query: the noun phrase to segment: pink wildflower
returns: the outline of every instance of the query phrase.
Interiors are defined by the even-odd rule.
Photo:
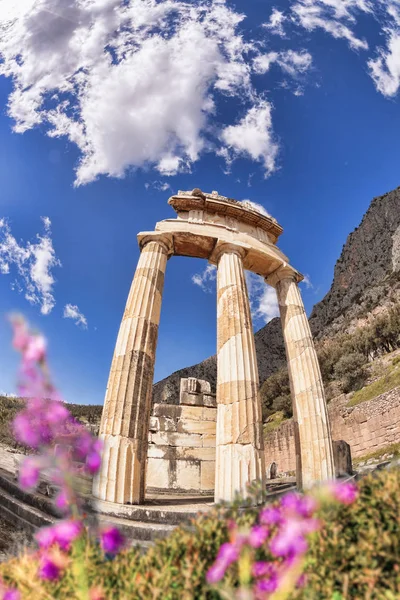
[[[45,338],[41,335],[30,335],[27,344],[24,349],[24,360],[28,362],[40,362],[44,359],[46,351],[46,342]]]
[[[293,519],[285,521],[287,522],[285,523],[271,540],[269,546],[270,550],[274,556],[279,557],[293,556],[303,554],[307,551],[308,545],[304,535],[304,530],[301,523]]]
[[[255,586],[256,593],[256,597],[263,598],[265,594],[270,594],[276,591],[278,587],[279,581],[278,576],[276,575],[270,578],[258,580]]]
[[[313,497],[309,496],[303,496],[297,493],[289,493],[284,496],[281,500],[281,506],[285,512],[303,517],[310,517],[315,511],[318,507],[317,501]]]
[[[41,579],[54,581],[58,579],[61,573],[61,569],[59,565],[51,558],[47,555],[43,554],[40,561],[39,576]]]
[[[357,486],[352,482],[336,482],[330,485],[330,490],[334,498],[338,501],[343,504],[348,505],[352,504],[358,497],[359,493]]]
[[[259,517],[260,523],[270,525],[274,525],[280,522],[282,518],[281,512],[279,508],[272,506],[266,506],[261,512]]]
[[[260,548],[264,543],[268,537],[269,533],[268,529],[262,526],[257,525],[252,527],[248,539],[249,544],[254,548]]]
[[[89,472],[89,473],[93,474],[97,473],[100,468],[101,464],[101,458],[100,454],[96,451],[91,451],[88,455],[86,459],[86,467]]]
[[[67,491],[63,488],[57,495],[54,502],[56,507],[62,511],[65,512],[68,508],[70,503]]]
[[[217,583],[223,579],[227,566],[226,564],[216,561],[208,571],[207,570],[206,579],[207,583],[212,584]]]
[[[34,489],[38,485],[40,474],[40,462],[34,457],[28,457],[23,460],[20,466],[19,471],[19,481],[20,485],[23,489],[28,490]]]
[[[270,577],[276,574],[276,570],[275,566],[271,563],[266,562],[262,561],[258,561],[252,564],[252,573],[255,578],[259,578],[268,576]]]
[[[5,589],[2,596],[2,600],[20,600],[21,596],[19,591],[17,589],[13,588],[8,588],[6,589]]]
[[[117,554],[122,547],[125,541],[123,536],[117,528],[113,527],[109,527],[102,530],[100,536],[100,540],[101,546],[104,552],[112,554]]]
[[[58,544],[62,550],[67,550],[70,548],[71,544],[80,534],[82,530],[82,524],[78,521],[69,520],[60,521],[53,526],[40,529],[36,534],[35,538],[41,549],[49,549],[53,544]]]
[[[74,520],[65,520],[59,522],[54,526],[55,534],[55,542],[59,545],[62,550],[68,550],[75,539],[78,538],[82,531],[82,526],[81,522]]]

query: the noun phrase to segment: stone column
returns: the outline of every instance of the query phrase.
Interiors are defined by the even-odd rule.
[[[94,480],[93,495],[99,499],[117,503],[140,503],[144,502],[149,423],[151,409],[153,376],[165,270],[168,257],[171,252],[171,244],[166,236],[147,236],[142,243],[141,253],[129,294],[119,331],[109,376],[100,428],[100,438],[103,443],[103,453],[101,470]]]
[[[265,464],[262,429],[262,418],[259,394],[259,381],[254,339],[249,302],[242,260],[244,252],[240,247],[226,244],[218,248],[217,261],[218,267],[217,290],[217,402],[215,501],[232,501],[236,491],[246,495],[246,484],[256,479],[261,480],[265,485]]]
[[[324,390],[319,364],[308,321],[297,282],[298,273],[289,267],[283,267],[267,278],[267,282],[276,288],[284,336],[293,406],[293,415],[295,434],[297,483],[299,488],[307,488],[315,482],[334,478],[335,473],[330,429]]]

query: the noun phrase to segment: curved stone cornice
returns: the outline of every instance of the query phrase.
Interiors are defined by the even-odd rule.
[[[282,233],[283,229],[274,218],[263,214],[250,206],[236,200],[225,197],[213,192],[212,194],[202,192],[202,191],[196,188],[190,192],[181,192],[169,198],[168,202],[178,214],[181,212],[193,210],[204,210],[207,212],[219,215],[228,216],[250,225],[258,227],[269,233],[272,236],[274,244]]]

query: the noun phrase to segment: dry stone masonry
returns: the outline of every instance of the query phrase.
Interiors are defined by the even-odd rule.
[[[217,411],[215,394],[211,393],[209,382],[193,378],[181,379],[180,405],[160,404],[154,404],[150,423],[147,474],[147,491],[152,492],[166,492],[170,491],[206,494],[214,494],[215,472],[215,447]]]
[[[154,231],[139,233],[138,237],[141,253],[118,336],[109,378],[100,430],[104,448],[102,467],[93,484],[93,495],[102,501],[121,504],[144,502],[149,430],[151,426],[150,442],[157,446],[168,446],[167,454],[152,456],[157,450],[150,445],[149,475],[154,478],[163,468],[172,469],[164,479],[173,478],[177,487],[186,476],[190,489],[209,485],[211,467],[202,475],[203,463],[191,470],[175,461],[177,472],[173,473],[172,449],[181,435],[187,435],[188,421],[193,421],[189,435],[198,435],[198,448],[202,448],[202,458],[192,458],[206,464],[204,452],[208,425],[203,410],[214,407],[196,405],[195,395],[203,393],[203,404],[209,394],[197,389],[197,383],[189,380],[180,397],[188,400],[179,407],[183,411],[177,422],[182,431],[166,431],[167,421],[150,422],[151,393],[165,269],[169,257],[173,255],[203,258],[217,266],[217,390],[215,500],[231,501],[238,491],[246,495],[247,484],[256,479],[266,482],[258,372],[252,324],[244,273],[246,269],[262,276],[277,289],[290,376],[296,424],[296,465],[298,482],[305,485],[334,476],[332,446],[324,393],[318,363],[298,287],[303,276],[288,264],[288,259],[275,244],[283,230],[275,219],[256,210],[251,203],[244,203],[229,199],[214,192],[210,194],[195,189],[191,192],[180,192],[168,200],[178,217],[158,222]],[[190,418],[190,407],[197,414],[201,419]],[[166,461],[157,466],[152,459]]]

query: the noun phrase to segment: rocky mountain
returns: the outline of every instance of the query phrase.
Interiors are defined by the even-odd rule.
[[[376,198],[371,203],[359,226],[349,235],[334,269],[334,276],[331,288],[322,301],[315,305],[310,317],[311,330],[316,338],[324,338],[354,327],[358,320],[366,316],[378,306],[382,308],[399,298],[400,284],[400,187],[384,195]]]
[[[284,365],[286,360],[280,319],[276,318],[269,323],[255,334],[255,342],[257,355],[260,380],[262,382]],[[179,390],[181,378],[192,377],[209,381],[214,392],[216,388],[217,368],[216,354],[195,365],[177,371],[173,373],[168,377],[160,381],[153,386],[153,401],[159,403],[166,403],[175,404],[179,402]]]
[[[400,298],[400,187],[373,200],[360,225],[349,235],[334,269],[334,276],[332,286],[324,298],[314,306],[310,319],[311,329],[317,340],[349,329],[378,306],[381,307]],[[274,319],[255,334],[259,373],[261,383],[285,364],[285,354],[280,323],[279,319]],[[215,391],[216,381],[216,355],[197,364],[180,370],[154,385],[154,402],[178,403],[180,378],[189,376],[208,380]]]

